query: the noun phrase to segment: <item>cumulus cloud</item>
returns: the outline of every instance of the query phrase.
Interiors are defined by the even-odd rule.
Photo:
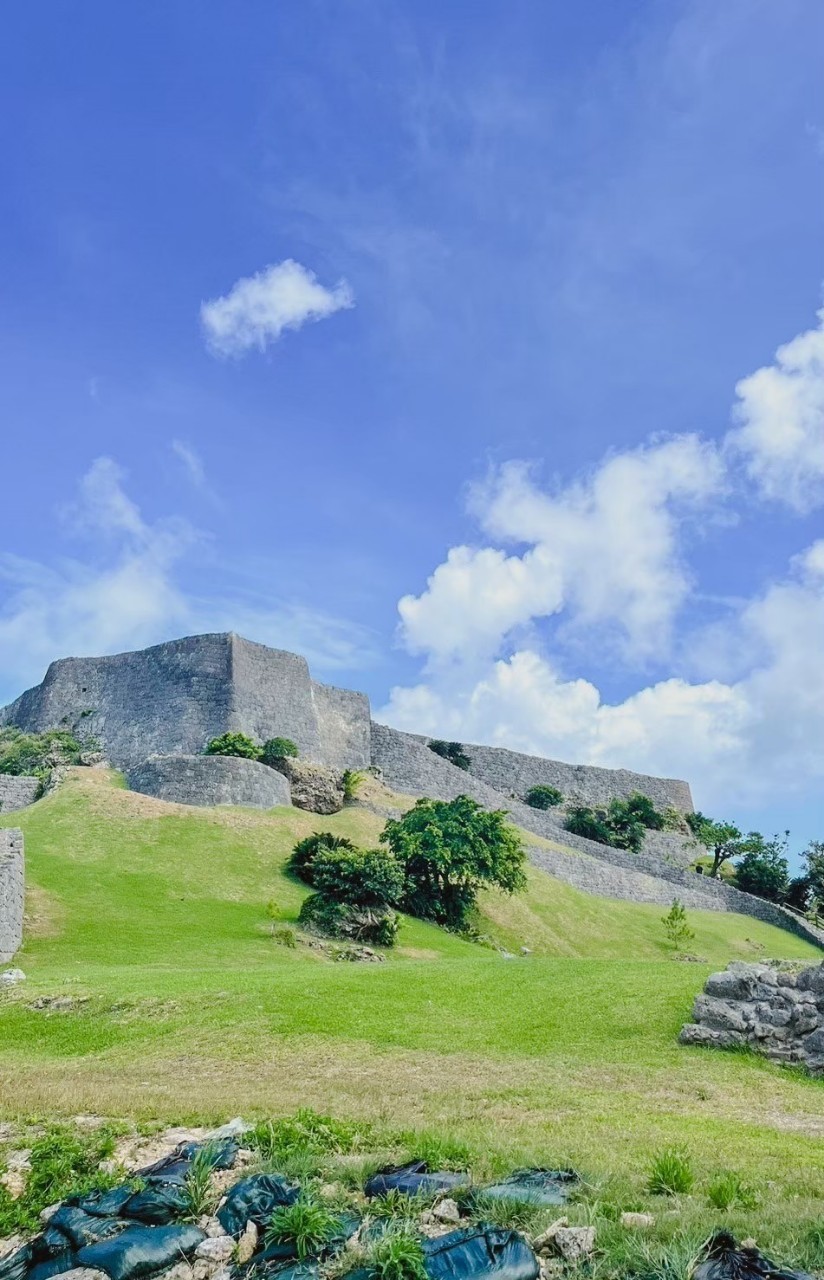
[[[811,510],[824,499],[824,313],[818,312],[818,326],[800,334],[777,349],[774,363],[759,369],[738,383],[734,419],[738,425],[728,434],[727,443],[730,450],[741,457],[747,473],[764,497],[787,504],[801,513]]]
[[[564,678],[554,663],[536,650],[523,649],[488,663],[482,673],[465,668],[434,675],[416,686],[395,688],[378,716],[401,728],[468,741],[481,741],[566,760],[686,778],[693,782],[698,804],[708,807],[760,800],[764,796],[797,793],[824,783],[824,664],[821,660],[821,637],[824,633],[824,542],[816,543],[794,561],[787,576],[747,603],[729,625],[735,641],[759,657],[738,681],[667,679],[645,687],[620,702],[609,703],[590,680]]]
[[[291,258],[270,266],[253,275],[239,279],[227,295],[201,303],[200,316],[208,347],[216,354],[222,356],[239,356],[255,347],[262,351],[271,343],[277,341],[285,329],[300,329],[306,322],[322,320],[339,310],[354,306],[354,297],[348,284],[343,279],[331,289],[320,284],[314,273]]]
[[[500,542],[529,545],[525,553],[508,555],[496,547],[455,547],[432,574],[421,596],[404,595],[399,604],[403,640],[412,653],[426,653],[433,662],[494,655],[512,629],[565,610],[576,623],[616,626],[632,653],[649,656],[666,649],[675,615],[689,588],[689,578],[679,549],[679,537],[689,510],[702,507],[723,490],[723,468],[714,446],[688,434],[607,458],[590,477],[552,493],[541,489],[524,463],[506,463],[473,491],[471,505],[483,532]]]
[[[233,591],[227,582],[221,595],[205,597],[186,591],[179,581],[191,561],[209,554],[209,539],[178,516],[149,521],[125,489],[125,474],[111,458],[97,459],[79,483],[77,498],[60,513],[67,531],[82,545],[83,554],[48,564],[0,552],[0,706],[15,697],[26,687],[41,679],[49,662],[56,658],[117,652],[156,643],[182,634],[234,630],[260,641],[304,653],[320,670],[359,665],[374,654],[374,639],[366,629],[298,602],[273,600],[267,590],[252,598],[248,589]]]

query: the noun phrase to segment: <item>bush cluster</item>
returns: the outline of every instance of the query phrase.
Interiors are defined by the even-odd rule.
[[[471,759],[460,742],[450,742],[434,739],[428,742],[429,749],[462,770],[469,770],[471,763]]]
[[[81,741],[69,730],[51,730],[41,733],[27,733],[13,726],[0,729],[0,774],[19,776],[24,775],[33,775],[45,780],[52,768],[61,765],[75,765],[80,763],[82,753],[95,747],[96,743],[91,740]]]
[[[336,936],[346,936],[391,945],[398,931],[396,908],[457,930],[465,928],[482,886],[493,886],[511,894],[525,888],[524,853],[519,837],[503,811],[487,812],[465,795],[450,802],[420,799],[408,813],[385,824],[380,849],[360,850],[350,840],[323,831],[297,842],[289,863],[290,870],[316,891],[303,905],[300,919]]]
[[[613,799],[606,808],[594,808],[586,806],[576,806],[571,809],[564,824],[567,830],[597,842],[638,853],[642,848],[646,829],[661,830],[665,825],[665,817],[657,811],[649,798],[640,793],[635,793],[626,799]]]
[[[273,737],[260,746],[249,736],[240,732],[228,732],[209,741],[204,750],[204,754],[212,755],[231,756],[249,759],[274,768],[281,759],[298,757],[298,748],[292,740],[284,737]]]
[[[531,807],[542,810],[546,810],[561,804],[564,798],[563,793],[558,789],[549,785],[540,784],[532,787],[527,791],[524,797],[525,803]]]

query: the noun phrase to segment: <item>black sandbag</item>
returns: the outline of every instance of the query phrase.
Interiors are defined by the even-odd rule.
[[[163,1270],[190,1256],[206,1237],[204,1232],[192,1225],[153,1227],[130,1226],[113,1239],[89,1246],[78,1252],[76,1266],[103,1270],[112,1280],[133,1280]]]
[[[103,1217],[88,1214],[78,1207],[63,1204],[50,1218],[45,1236],[53,1233],[63,1238],[63,1249],[67,1243],[76,1250],[110,1238],[123,1230],[128,1224],[124,1219]]]
[[[77,1207],[87,1214],[104,1218],[112,1218],[122,1216],[124,1207],[135,1191],[133,1183],[125,1183],[106,1191],[97,1191],[82,1195],[78,1195],[67,1198],[63,1203],[68,1206]]]
[[[27,1243],[17,1250],[0,1260],[0,1280],[24,1280],[32,1263],[32,1244]]]
[[[32,1264],[44,1261],[67,1251],[71,1246],[70,1242],[62,1232],[53,1228],[51,1221],[49,1221],[43,1231],[31,1240]]]
[[[481,1190],[483,1197],[535,1205],[561,1205],[567,1200],[572,1189],[579,1181],[579,1177],[573,1170],[563,1169],[528,1168],[517,1170],[500,1182]]]
[[[256,1275],[262,1272],[267,1273],[280,1270],[289,1262],[297,1259],[297,1246],[294,1240],[270,1242],[259,1249],[242,1269]]]
[[[809,1273],[797,1271],[786,1271],[780,1268],[756,1248],[739,1247],[735,1239],[728,1232],[719,1232],[710,1239],[705,1247],[704,1258],[693,1270],[693,1280],[813,1280]]]
[[[26,1280],[49,1280],[53,1276],[75,1269],[78,1265],[76,1253],[70,1249],[57,1255],[40,1262],[30,1268],[27,1273]]]
[[[387,1194],[391,1189],[408,1196],[433,1194],[469,1184],[469,1180],[467,1174],[442,1171],[431,1172],[426,1161],[414,1161],[401,1166],[388,1166],[375,1173],[366,1183],[364,1190],[368,1198]]]
[[[237,1144],[231,1140],[223,1140],[212,1142],[193,1142],[180,1144],[167,1156],[137,1171],[135,1176],[146,1179],[162,1178],[166,1182],[184,1182],[191,1171],[191,1165],[197,1155],[202,1154],[209,1166],[215,1170],[225,1170],[233,1167],[237,1154]]]
[[[267,1226],[273,1213],[277,1208],[292,1205],[300,1196],[300,1189],[279,1175],[271,1174],[259,1174],[250,1176],[236,1183],[228,1192],[225,1200],[216,1215],[221,1225],[228,1235],[238,1238],[250,1220],[260,1228]]]
[[[189,1209],[189,1199],[187,1189],[184,1184],[153,1178],[148,1180],[143,1188],[132,1193],[122,1206],[121,1216],[147,1225],[160,1226],[172,1223]]]
[[[460,1229],[438,1238],[423,1241],[424,1265],[430,1280],[474,1280],[537,1280],[539,1273],[538,1259],[524,1237],[515,1231],[483,1223],[474,1228]]]

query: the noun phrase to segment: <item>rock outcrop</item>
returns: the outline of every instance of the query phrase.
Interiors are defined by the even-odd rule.
[[[824,1075],[824,963],[797,971],[788,968],[733,961],[726,970],[709,976],[703,992],[696,998],[693,1012],[694,1022],[683,1026],[679,1039],[682,1044],[707,1046],[727,1049],[749,1047],[778,1062],[802,1065],[814,1075]]]

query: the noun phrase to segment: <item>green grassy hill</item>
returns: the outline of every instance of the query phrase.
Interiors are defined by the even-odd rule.
[[[671,1142],[686,1144],[707,1167],[722,1161],[783,1186],[824,1195],[823,1085],[749,1057],[679,1048],[675,1038],[707,973],[733,957],[775,956],[818,959],[816,949],[789,934],[732,914],[690,912],[700,964],[673,963],[660,921],[663,909],[591,898],[533,869],[527,894],[513,900],[490,894],[482,904],[488,933],[513,952],[525,944],[533,954],[510,959],[415,920],[404,921],[397,950],[382,965],[336,964],[313,952],[276,945],[266,907],[274,900],[282,922],[295,919],[306,890],[283,873],[293,841],[319,827],[374,843],[384,820],[359,807],[325,819],[296,810],[193,810],[125,792],[111,773],[77,770],[58,791],[29,809],[0,818],[25,830],[29,892],[27,939],[18,960],[29,981],[0,998],[0,1117],[88,1112],[172,1120],[283,1113],[299,1106],[456,1132],[544,1162],[642,1170],[652,1151]],[[72,996],[64,1012],[30,1008],[42,996]]]

